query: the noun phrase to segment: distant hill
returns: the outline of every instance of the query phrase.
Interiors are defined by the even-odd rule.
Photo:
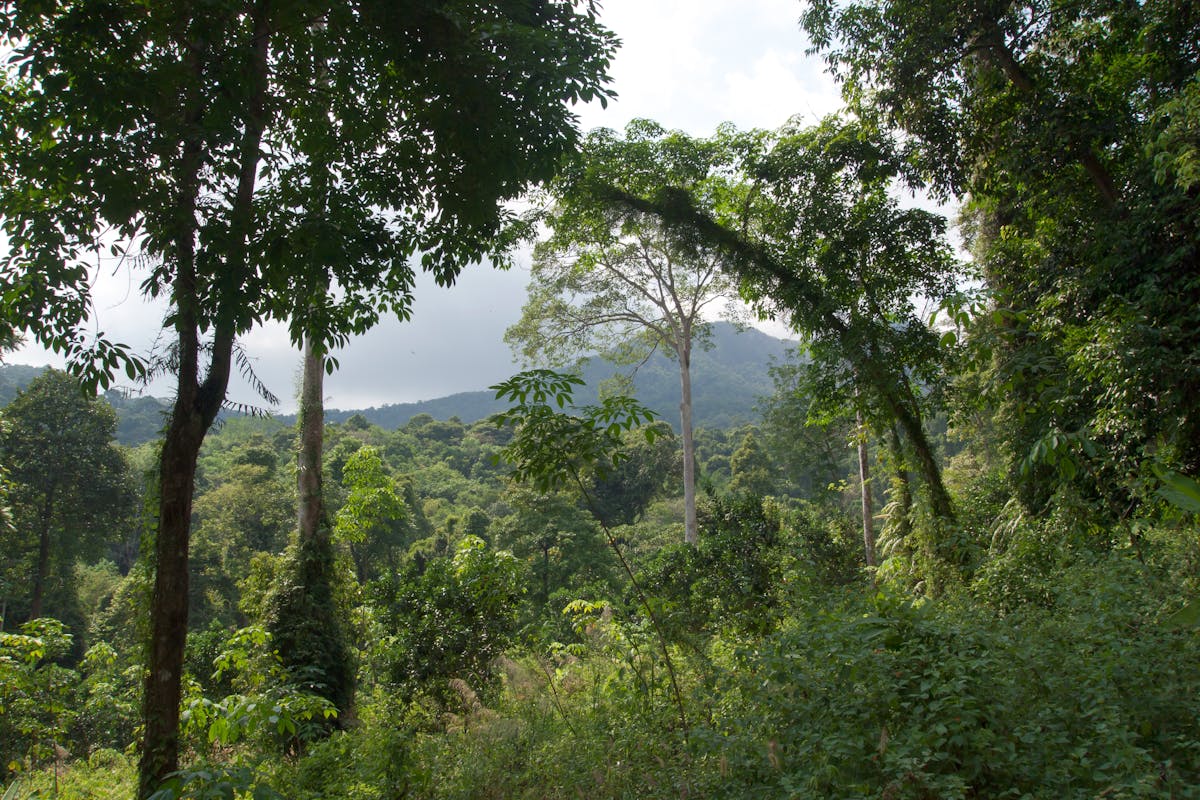
[[[711,348],[694,350],[692,369],[694,418],[697,427],[728,428],[757,420],[756,406],[758,399],[774,391],[769,371],[772,362],[782,360],[793,343],[772,337],[752,328],[738,330],[733,324],[718,322],[712,326]],[[358,413],[369,421],[388,429],[400,427],[417,414],[427,414],[442,420],[455,416],[465,423],[475,422],[503,409],[506,404],[495,399],[493,392],[485,390],[459,393],[426,401],[388,405],[357,410],[326,410],[329,422],[341,422]],[[638,369],[634,381],[634,395],[676,428],[681,394],[678,366],[671,357],[658,353]],[[585,391],[575,398],[580,404],[597,402],[600,384],[618,373],[617,368],[594,357],[585,363],[582,375],[587,384]],[[284,416],[282,420],[293,421],[295,416]]]
[[[136,446],[157,438],[165,423],[170,406],[168,400],[147,396],[127,395],[119,390],[108,390],[103,396],[117,412],[118,420],[116,439],[122,445]],[[0,407],[6,406],[39,375],[50,367],[44,366],[12,365],[0,365]]]
[[[769,371],[773,361],[781,361],[793,344],[750,328],[742,330],[720,321],[712,326],[711,348],[694,350],[692,368],[694,417],[696,427],[727,428],[758,420],[756,403],[774,390]],[[357,413],[385,429],[397,429],[419,414],[428,414],[441,421],[455,416],[465,423],[475,422],[505,408],[489,389],[455,394],[426,401],[350,410],[327,409],[326,420],[340,424]],[[677,429],[680,392],[678,367],[673,359],[659,352],[637,370],[634,381],[634,395]],[[117,441],[133,447],[156,438],[163,427],[170,402],[149,396],[130,396],[111,390],[104,395],[118,413]],[[20,365],[0,365],[0,406],[6,405],[16,394],[46,368]],[[614,366],[594,357],[585,363],[582,376],[588,385],[575,399],[582,404],[597,402],[600,384],[619,373]],[[294,424],[296,415],[277,415],[281,423]]]

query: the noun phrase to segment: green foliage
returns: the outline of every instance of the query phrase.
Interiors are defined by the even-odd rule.
[[[513,640],[518,618],[518,604],[524,591],[524,578],[518,561],[509,552],[489,550],[483,540],[468,536],[460,541],[451,557],[430,559],[421,573],[414,567],[375,584],[374,591],[385,636],[374,648],[373,660],[381,677],[407,697],[424,692],[445,703],[455,699],[467,706],[474,693],[490,694],[498,684],[493,664]]]
[[[250,798],[254,800],[283,800],[283,796],[259,780],[253,769],[247,766],[218,764],[194,766],[171,774],[159,789],[149,796],[149,800],[234,800],[238,798]]]
[[[512,465],[514,479],[546,492],[579,483],[585,473],[606,474],[613,464],[624,459],[622,433],[654,420],[655,415],[628,397],[618,396],[606,398],[599,405],[580,407],[577,416],[561,412],[572,406],[573,388],[583,384],[580,378],[547,370],[529,370],[493,387],[498,396],[515,404],[508,410],[492,416],[491,420],[497,427],[514,426],[515,436],[497,457]],[[652,441],[656,434],[655,427],[646,426],[641,429],[646,440]]]
[[[743,495],[729,498],[714,497],[700,507],[700,542],[697,547],[681,546],[663,548],[638,576],[641,583],[654,588],[654,598],[665,627],[691,633],[711,633],[728,626],[739,631],[762,633],[771,628],[777,617],[787,552],[783,544],[778,516],[769,515],[761,496]]]
[[[848,444],[854,413],[850,407],[823,402],[822,396],[813,385],[816,372],[801,352],[792,351],[787,359],[777,363],[772,367],[773,391],[761,403],[763,417],[761,425],[763,441],[771,458],[782,474],[784,492],[809,500],[825,500],[831,496],[834,487],[852,471],[852,451]]]
[[[59,620],[41,617],[23,624],[19,634],[0,631],[0,758],[4,775],[30,769],[59,758],[58,750],[66,743],[68,732],[76,714],[72,695],[80,675],[56,662],[66,657],[73,639]]]
[[[730,460],[731,480],[728,489],[734,493],[762,496],[773,495],[775,486],[774,467],[768,454],[752,431],[745,434]]]
[[[82,680],[76,690],[77,712],[70,731],[74,749],[81,754],[99,750],[124,751],[134,743],[140,698],[141,667],[122,659],[113,647],[101,640],[90,647],[78,667]]]
[[[622,457],[604,471],[593,475],[587,490],[592,503],[591,508],[601,523],[609,527],[631,524],[643,516],[652,501],[667,491],[674,483],[681,470],[679,441],[666,422],[655,423],[656,433],[652,439],[636,429],[623,433]]]
[[[527,599],[531,608],[523,621],[557,630],[558,634],[541,631],[549,639],[562,639],[562,608],[567,602],[582,596],[610,596],[619,585],[607,544],[589,513],[579,508],[576,498],[560,493],[545,493],[514,486],[507,494],[506,501],[512,512],[492,525],[495,544],[509,551],[524,564],[529,586]]]
[[[387,567],[395,568],[397,554],[411,539],[410,515],[396,483],[386,471],[379,450],[369,444],[355,451],[346,461],[342,469],[342,484],[346,491],[345,501],[336,514],[333,530],[335,541],[348,547],[354,561],[359,582],[365,582]]]
[[[311,692],[307,686],[291,684],[277,652],[271,649],[271,635],[262,628],[250,627],[236,631],[226,639],[223,649],[212,664],[214,681],[219,685],[224,677],[242,692],[229,695],[217,702],[198,696],[189,703],[181,719],[183,732],[196,736],[202,749],[228,747],[248,739],[304,739],[301,725],[314,719],[335,717],[338,709],[327,700]]]
[[[114,797],[130,795],[135,790],[135,765],[121,752],[109,749],[100,749],[88,754],[87,758],[67,763],[61,768],[25,774],[10,784],[3,796],[5,800],[30,800],[34,798],[51,797],[61,800],[109,800]]]
[[[901,0],[869,4],[817,1],[806,10],[802,23],[844,85],[847,99],[865,119],[904,130],[915,180],[930,183],[943,195],[968,196],[964,230],[986,290],[950,337],[966,343],[960,412],[996,420],[1013,490],[1027,512],[1048,517],[1060,497],[1095,497],[1094,512],[1117,524],[1139,505],[1161,505],[1142,467],[1150,459],[1188,475],[1200,468],[1200,426],[1194,399],[1197,394],[1197,225],[1194,183],[1197,55],[1191,44],[1200,34],[1200,23],[1168,1],[1127,5],[1109,2],[944,7]]]
[[[329,537],[317,537],[316,540],[302,542],[289,550],[273,589],[267,594],[264,623],[277,650],[286,678],[285,683],[322,698],[341,714],[347,713],[352,706],[355,689],[355,659],[344,621],[345,609],[339,608],[334,594],[336,561]]]
[[[1077,602],[1049,616],[1034,610],[999,619],[980,609],[913,603],[883,595],[842,608],[818,606],[757,647],[733,651],[717,687],[719,695],[711,737],[701,747],[705,758],[720,759],[728,773],[721,790],[748,797],[800,793],[832,797],[995,797],[1196,796],[1194,699],[1184,687],[1194,676],[1195,640],[1156,626],[1125,627],[1139,617],[1124,603]],[[1128,591],[1127,576],[1103,566],[1089,576],[1098,597]]]
[[[134,504],[133,484],[126,458],[111,440],[117,423],[110,405],[85,394],[78,381],[62,372],[50,370],[39,376],[4,409],[0,441],[0,455],[8,474],[8,498],[12,525],[0,529],[0,542],[7,556],[0,570],[8,616],[50,616],[66,620],[75,630],[82,630],[84,621],[78,603],[75,569],[77,561],[97,561],[118,528],[131,527]]]
[[[256,443],[234,447],[205,459],[205,489],[197,496],[193,505],[193,526],[189,590],[191,594],[189,618],[198,629],[214,619],[227,626],[245,622],[239,611],[241,584],[248,578],[254,557],[282,552],[286,544],[288,532],[294,526],[295,508],[283,476],[275,474],[275,452]]]

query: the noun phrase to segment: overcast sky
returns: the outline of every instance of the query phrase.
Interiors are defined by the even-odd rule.
[[[597,104],[577,108],[582,131],[600,127],[621,129],[631,118],[646,117],[696,136],[711,135],[722,121],[733,122],[738,128],[777,127],[796,114],[813,121],[838,108],[838,92],[818,59],[805,56],[806,42],[798,28],[799,0],[603,0],[602,20],[623,42],[612,67],[613,85],[619,97],[604,110]],[[484,264],[464,271],[453,288],[443,289],[423,277],[418,282],[412,321],[403,324],[390,320],[335,354],[341,369],[325,380],[327,407],[349,409],[428,399],[462,391],[481,389],[506,378],[518,369],[502,339],[504,330],[518,319],[528,277],[528,256],[522,254],[517,267],[505,273]],[[96,290],[97,330],[140,349],[149,349],[157,335],[163,311],[147,307],[136,288],[141,277],[104,269]],[[299,358],[280,327],[266,327],[241,340],[260,378],[281,398],[280,412],[294,411]],[[62,363],[39,349],[31,347],[7,357],[10,363]],[[229,393],[233,400],[255,402],[243,381],[234,376]],[[151,386],[150,393],[164,397],[172,393],[169,382]]]

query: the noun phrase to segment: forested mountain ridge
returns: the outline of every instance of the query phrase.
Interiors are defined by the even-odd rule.
[[[752,328],[740,329],[726,321],[712,324],[711,348],[697,350],[693,357],[695,415],[700,428],[727,429],[757,421],[759,401],[774,390],[769,372],[772,365],[782,361],[794,343],[773,337]],[[456,417],[466,424],[478,421],[507,407],[491,390],[477,390],[411,403],[399,403],[361,409],[326,409],[325,419],[333,424],[360,414],[370,423],[392,431],[420,414],[427,414],[440,421]],[[170,406],[167,400],[109,390],[104,396],[118,413],[117,442],[132,447],[158,437]],[[677,430],[680,389],[677,369],[668,356],[660,352],[636,370],[633,395]],[[595,403],[602,383],[616,374],[618,368],[595,357],[585,360],[581,373],[587,385],[576,399],[582,403]],[[0,408],[45,369],[20,365],[0,365]],[[288,426],[295,422],[295,414],[271,415]]]
[[[755,421],[758,417],[756,406],[760,399],[774,391],[769,371],[773,364],[783,360],[793,343],[770,336],[753,328],[739,328],[728,322],[714,322],[712,326],[711,348],[697,350],[693,356],[694,383],[693,391],[697,424],[702,427],[726,429]],[[428,414],[441,421],[455,416],[465,423],[478,421],[507,407],[492,391],[482,390],[455,394],[422,402],[394,404],[357,410],[326,409],[326,419],[332,422],[341,422],[357,414],[386,429],[398,428],[418,414]],[[634,372],[633,396],[677,429],[680,394],[678,370],[667,354],[659,351]],[[587,385],[575,400],[581,403],[596,403],[602,382],[626,371],[593,356],[582,363],[581,376]],[[295,418],[290,415],[280,415],[280,419],[289,422]]]

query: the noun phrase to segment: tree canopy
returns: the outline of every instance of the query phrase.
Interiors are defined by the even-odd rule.
[[[142,357],[90,330],[89,262],[102,250],[144,268],[143,293],[168,299],[171,339],[164,366],[177,377],[177,395],[162,454],[153,644],[146,696],[147,737],[141,794],[146,797],[175,765],[181,657],[186,623],[187,537],[196,455],[225,397],[239,336],[266,319],[286,320],[296,343],[307,334],[321,351],[370,325],[383,313],[408,314],[415,256],[445,284],[465,265],[506,248],[503,202],[551,173],[576,136],[568,102],[607,96],[605,72],[614,40],[596,21],[595,7],[568,2],[479,4],[460,0],[340,3],[221,0],[204,5],[91,2],[3,6],[0,41],[11,47],[0,104],[0,214],[9,243],[0,290],[6,320],[60,353],[91,382],[107,383],[118,365],[135,377],[146,369]]]

